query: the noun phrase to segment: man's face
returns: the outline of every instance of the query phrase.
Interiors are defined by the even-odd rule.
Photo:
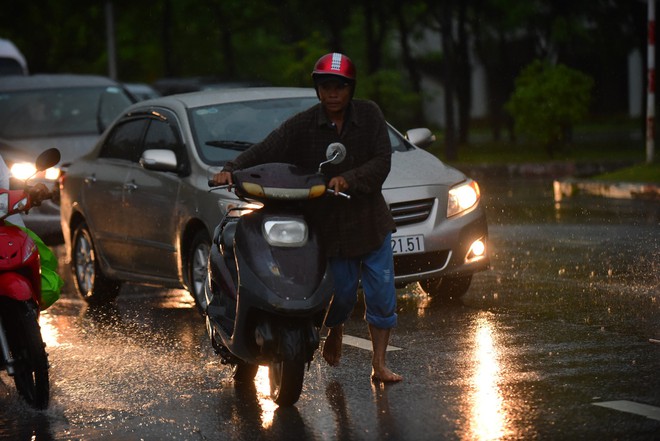
[[[345,81],[337,80],[330,80],[320,83],[318,86],[319,97],[324,108],[330,113],[342,112],[347,107],[351,97],[351,85]]]

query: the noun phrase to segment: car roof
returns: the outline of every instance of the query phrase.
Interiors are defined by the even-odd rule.
[[[13,75],[3,76],[0,82],[0,91],[16,91],[41,89],[41,90],[62,88],[81,87],[89,87],[120,86],[117,82],[107,77],[95,75],[71,74],[37,74],[33,75]]]
[[[160,105],[176,107],[182,105],[187,108],[191,108],[224,103],[285,98],[310,97],[316,97],[316,91],[312,88],[280,87],[248,87],[246,88],[236,88],[217,90],[210,90],[165,96],[142,102],[132,106],[129,111],[134,107],[143,107],[146,105]]]

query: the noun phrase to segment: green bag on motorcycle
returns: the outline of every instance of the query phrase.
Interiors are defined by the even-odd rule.
[[[58,266],[57,258],[52,251],[37,234],[25,227],[16,225],[28,234],[36,244],[40,258],[41,274],[41,300],[40,309],[45,310],[59,299],[64,282],[57,272]]]

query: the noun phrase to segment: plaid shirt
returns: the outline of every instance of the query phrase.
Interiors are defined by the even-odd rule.
[[[379,248],[388,233],[395,230],[395,224],[382,193],[382,185],[390,171],[391,161],[391,145],[384,116],[378,106],[370,101],[352,100],[347,111],[341,135],[327,118],[320,103],[292,117],[272,132],[260,143],[256,144],[225,165],[224,170],[231,171],[271,162],[291,163],[310,170],[317,170],[320,163],[326,160],[326,150],[329,143],[340,142],[346,147],[347,157],[341,164],[324,164],[323,171],[328,180],[337,175],[343,176],[349,185],[350,200],[339,197],[323,197],[313,202],[312,221],[318,225],[329,256],[358,257]]]

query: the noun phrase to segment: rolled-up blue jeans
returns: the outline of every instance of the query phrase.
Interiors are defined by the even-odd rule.
[[[366,307],[365,320],[372,325],[382,329],[389,329],[395,327],[397,323],[396,304],[396,292],[394,282],[393,256],[391,248],[391,234],[388,234],[380,248],[365,255],[354,258],[332,257],[328,261],[334,280],[335,291],[325,321],[326,327],[335,327],[345,322],[350,316],[357,301],[359,284],[361,279]]]

